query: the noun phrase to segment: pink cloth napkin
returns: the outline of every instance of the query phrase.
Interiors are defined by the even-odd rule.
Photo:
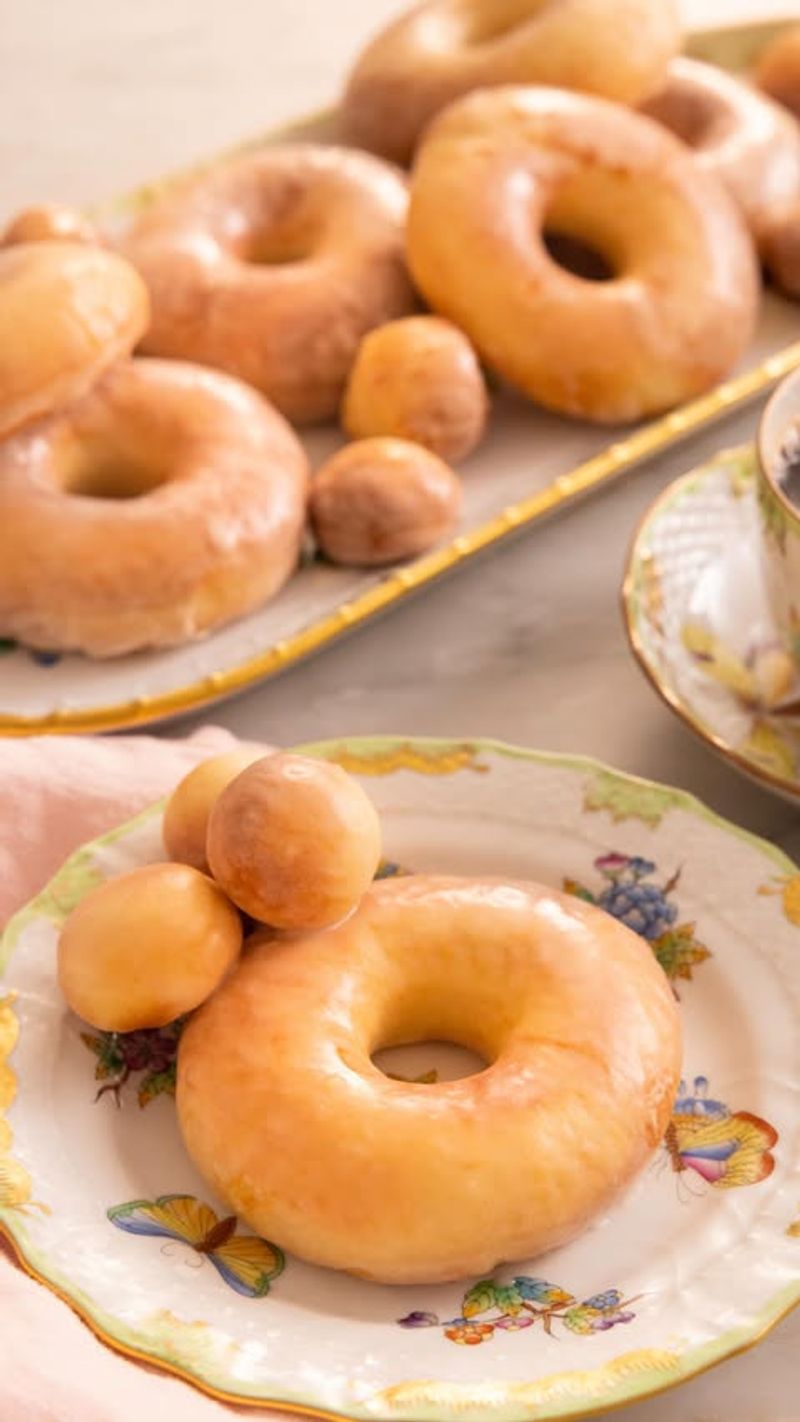
[[[149,737],[0,739],[0,923],[38,891],[73,848],[113,827],[168,791],[193,764],[236,743],[224,729],[206,728],[186,740],[157,740]],[[0,1422],[197,1422],[220,1422],[244,1412],[204,1397],[191,1386],[119,1356],[103,1345],[66,1305],[16,1267],[0,1243]]]

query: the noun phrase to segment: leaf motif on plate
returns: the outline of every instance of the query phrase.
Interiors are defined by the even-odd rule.
[[[121,1092],[132,1075],[142,1073],[137,1095],[139,1106],[143,1108],[159,1095],[174,1095],[175,1089],[177,1049],[186,1018],[182,1018],[162,1028],[144,1029],[126,1033],[111,1032],[81,1033],[81,1040],[96,1056],[95,1079],[104,1083],[94,1097],[96,1101],[110,1092],[117,1106],[121,1106]]]
[[[617,776],[613,771],[599,770],[592,775],[585,785],[583,805],[587,812],[607,811],[615,822],[636,819],[651,827],[658,826],[666,813],[670,810],[681,805],[684,798],[680,791],[673,791],[666,787],[637,782]]]
[[[482,1280],[473,1285],[464,1295],[462,1305],[462,1313],[465,1318],[470,1318],[492,1308],[496,1302],[496,1286],[494,1280]]]

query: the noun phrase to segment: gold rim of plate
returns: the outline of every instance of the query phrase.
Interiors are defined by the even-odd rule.
[[[0,713],[0,734],[7,737],[132,729],[204,708],[266,680],[317,651],[455,569],[479,553],[596,492],[646,459],[666,450],[765,393],[782,378],[800,366],[799,341],[779,351],[749,371],[719,385],[706,394],[641,427],[560,476],[542,490],[503,509],[471,531],[457,536],[438,550],[390,573],[383,581],[295,633],[225,671],[209,673],[198,680],[169,691],[85,709],[57,709],[40,716],[27,717]],[[769,39],[792,23],[782,19],[693,32],[687,41],[687,51],[696,57],[733,69],[745,67]],[[93,208],[93,215],[111,217],[137,208],[171,185],[263,143],[302,134],[330,118],[334,110],[324,110],[258,136],[162,180]]]

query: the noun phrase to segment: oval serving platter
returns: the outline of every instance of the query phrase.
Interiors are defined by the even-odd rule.
[[[779,850],[722,821],[690,796],[584,761],[485,743],[385,739],[344,740],[308,748],[362,776],[382,815],[388,861],[383,871],[485,872],[535,878],[599,903],[646,937],[680,1000],[685,1029],[685,1077],[664,1143],[622,1203],[570,1246],[535,1261],[518,1261],[487,1279],[437,1287],[385,1288],[302,1264],[228,1218],[189,1163],[179,1138],[172,1097],[178,1028],[117,1037],[88,1030],[65,1010],[54,982],[54,949],[60,922],[87,890],[110,875],[161,857],[159,805],[75,854],[38,898],[10,921],[0,957],[0,1226],[26,1269],[68,1301],[106,1342],[227,1400],[327,1416],[407,1422],[576,1417],[660,1392],[754,1343],[800,1300],[800,874]],[[430,1090],[453,1067],[443,1050],[419,1044],[394,1070]]]
[[[644,461],[743,408],[800,364],[795,307],[773,292],[767,292],[757,335],[738,373],[704,395],[649,423],[618,431],[556,417],[505,391],[496,402],[489,436],[464,467],[464,509],[457,535],[430,553],[388,570],[344,569],[309,557],[286,587],[270,604],[198,641],[169,649],[144,651],[108,660],[93,660],[77,654],[34,653],[0,638],[0,734],[80,733],[142,726],[206,708],[272,677],[464,565],[478,554],[631,473]],[[786,26],[786,19],[722,27],[688,35],[686,52],[735,71],[745,68],[763,45]],[[191,171],[204,171],[242,151],[283,141],[334,141],[336,112],[328,110],[253,138],[234,150],[210,158]],[[128,217],[189,173],[184,171],[96,207],[92,215],[110,226],[123,226]],[[314,468],[341,442],[342,436],[332,427],[313,432],[305,438]]]

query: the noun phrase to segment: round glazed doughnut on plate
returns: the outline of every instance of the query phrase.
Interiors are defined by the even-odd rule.
[[[0,1122],[0,1225],[27,1267],[64,1297],[110,1345],[172,1371],[225,1399],[374,1422],[460,1422],[492,1414],[506,1422],[552,1422],[658,1393],[753,1343],[799,1300],[797,1171],[800,1166],[800,978],[797,871],[777,849],[723,822],[685,793],[627,777],[595,763],[485,743],[353,739],[315,748],[361,777],[380,813],[392,871],[534,879],[604,909],[641,934],[677,993],[685,1037],[684,1076],[663,1143],[623,1200],[567,1247],[450,1284],[386,1287],[303,1264],[235,1221],[194,1171],[180,1143],[171,1092],[178,1029],[114,1040],[87,1032],[66,1011],[54,987],[53,947],[61,920],[94,883],[162,856],[158,808],[81,851],[6,931],[0,1007],[3,1118]],[[422,1044],[377,1055],[390,1089],[420,1101],[481,1064],[463,1050]],[[710,1413],[726,1383],[716,1376],[692,1385],[693,1410]],[[454,1181],[447,1208],[455,1217],[469,1201],[470,1175],[465,1169]],[[800,1344],[798,1322],[783,1330],[784,1349]],[[592,1095],[597,1064],[587,1059],[587,1091]]]

